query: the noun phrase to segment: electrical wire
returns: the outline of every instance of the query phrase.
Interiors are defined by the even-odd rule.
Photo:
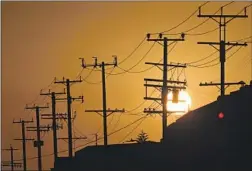
[[[219,29],[219,27],[215,27],[217,28],[204,32],[198,33],[185,33],[185,35],[194,36],[199,36],[207,34],[215,31]]]
[[[107,127],[111,125],[114,118],[115,114],[112,114],[112,116],[107,126]]]
[[[250,37],[246,37],[238,40],[232,41],[230,42],[239,42],[252,38],[252,36],[248,36]]]
[[[87,81],[87,79],[84,79],[83,81],[89,84],[98,84],[102,83],[102,81],[94,82]],[[113,75],[112,73],[115,67],[113,67],[111,71],[109,73],[105,73],[107,74],[106,79],[110,76]],[[94,70],[93,68],[90,73],[91,74]]]
[[[202,35],[207,34],[214,31],[218,29],[219,28],[216,28],[212,30],[207,31],[202,33],[187,33],[201,26],[207,22],[207,21],[211,19],[209,18],[207,18],[207,19],[195,26],[185,31],[182,32],[186,34],[187,35],[191,35],[191,36],[195,35],[194,36],[198,35]],[[228,3],[221,7],[225,7],[229,5],[235,1],[232,1]],[[219,8],[214,14],[218,13],[219,12],[221,8]],[[172,33],[174,34],[169,34],[172,35],[177,35],[182,33]]]
[[[167,30],[161,32],[159,33],[164,33],[168,32],[177,28],[186,22],[191,18],[197,13],[198,9],[197,7],[197,10],[196,10],[188,17],[180,23],[177,25]],[[201,5],[199,7],[202,7],[211,1],[206,1],[208,2],[205,2]],[[158,33],[152,33],[151,35],[160,34]]]
[[[155,41],[150,48],[138,62],[134,65],[128,69],[124,69],[118,66],[119,70],[120,69],[124,71],[120,73],[115,73],[111,75],[117,75],[122,74],[127,72],[130,73],[135,73],[137,72],[133,72],[129,71],[131,70],[141,63],[147,56],[149,53],[153,48],[156,43]],[[137,73],[139,73],[138,71]]]
[[[121,143],[129,136],[141,125],[146,118],[145,118],[139,122],[131,131],[127,134],[126,135],[124,138],[119,141],[119,143]]]
[[[240,46],[238,49],[225,59],[227,60],[230,59],[233,55],[234,57],[234,53],[235,54],[244,46]]]
[[[219,62],[211,65],[202,66],[200,65],[197,66],[196,64],[196,66],[192,65],[187,65],[191,67],[202,68],[206,68],[215,66],[219,64]],[[226,58],[226,60],[230,59],[233,55],[237,53],[242,47],[243,46],[239,47],[236,51]]]
[[[194,66],[198,67],[209,64],[219,59],[219,57],[215,58],[213,60],[206,62],[202,64],[194,65],[189,65],[187,66],[192,66],[196,67]]]
[[[114,123],[114,127],[111,129],[111,133],[112,132],[115,130],[119,123],[122,115],[124,114],[122,113],[120,113],[118,118],[115,124]]]
[[[136,107],[130,110],[128,110],[124,113],[129,113],[136,110],[142,106],[142,105],[146,103],[146,100],[145,100],[141,103],[139,103],[141,104]],[[153,93],[157,90],[155,89],[151,92],[150,96],[154,94]]]
[[[146,69],[139,71],[133,71],[135,72],[131,71],[125,71],[125,69],[121,69],[125,72],[121,72],[112,74],[110,75],[118,75],[128,73],[142,73],[147,71],[150,70],[156,66],[154,65]],[[178,42],[175,42],[173,46],[168,52],[169,53],[171,53],[173,49],[174,49]],[[162,57],[159,61],[160,63],[162,61]]]
[[[136,51],[144,42],[146,39],[146,37],[144,37],[144,38],[134,50],[125,58],[120,62],[119,61],[118,65],[121,64],[131,57]]]
[[[197,63],[209,58],[218,52],[220,51],[217,50],[215,51],[209,55],[201,59],[194,61],[192,61],[185,64],[190,64],[188,65],[195,63]]]

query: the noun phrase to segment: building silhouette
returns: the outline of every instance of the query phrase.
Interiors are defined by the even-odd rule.
[[[239,90],[219,98],[213,102],[188,113],[180,118],[174,123],[168,126],[165,133],[166,137],[162,142],[158,143],[151,142],[142,144],[132,143],[134,144],[119,144],[104,146],[90,146],[82,149],[76,152],[73,158],[69,158],[59,157],[55,162],[53,171],[67,171],[71,170],[78,171],[93,171],[97,170],[110,171],[128,171],[132,170],[141,171],[166,170],[177,171],[187,170],[192,171],[219,171],[242,170],[252,170],[252,84],[241,87]]]

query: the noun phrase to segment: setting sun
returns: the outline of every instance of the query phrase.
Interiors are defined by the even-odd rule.
[[[188,112],[191,106],[191,98],[187,91],[182,90],[178,92],[178,102],[176,103],[172,101],[173,99],[173,94],[176,94],[171,91],[168,93],[168,97],[166,98],[168,98],[167,109],[169,111],[175,112],[174,114],[178,115],[182,115]]]

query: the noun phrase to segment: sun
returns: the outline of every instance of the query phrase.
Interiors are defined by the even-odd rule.
[[[172,102],[173,96],[173,92],[171,91],[169,92],[167,97],[168,99],[167,106],[167,110],[175,113],[172,114],[178,115],[182,115],[188,112],[191,106],[191,98],[189,94],[187,94],[189,93],[183,90],[180,90],[178,93],[178,103],[174,103]]]

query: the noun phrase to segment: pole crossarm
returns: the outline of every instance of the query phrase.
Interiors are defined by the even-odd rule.
[[[159,34],[159,38],[153,38],[155,39],[151,38],[153,39],[150,38],[151,34],[149,32],[147,35],[147,41],[160,41],[164,42],[165,40],[168,41],[184,41],[185,40],[184,37],[185,39],[185,34],[183,33],[181,33],[181,38],[174,39],[173,37],[173,39],[165,37],[164,38],[162,33]]]
[[[225,42],[225,45],[234,46],[247,46],[247,45],[246,41],[245,43],[233,42]],[[215,45],[219,45],[222,43],[218,42],[197,42],[197,44],[202,44]]]
[[[187,67],[186,64],[184,64],[176,63],[178,64],[172,63],[166,65],[170,67],[175,67],[186,68]],[[145,62],[145,64],[158,66],[162,66],[165,64],[161,63],[147,62]]]
[[[239,81],[241,82],[231,82],[227,83],[227,82],[223,85],[226,85],[225,89],[232,85],[242,85],[242,86],[246,84],[244,81]],[[215,83],[209,82],[211,83],[200,83],[199,86],[215,86],[220,89],[221,88],[217,87],[221,85],[221,83]]]
[[[81,78],[81,76],[79,80],[71,80],[67,79],[65,80],[64,76],[62,80],[63,81],[56,81],[56,77],[54,83],[57,84],[66,84],[67,82],[72,83],[79,83],[83,81]]]
[[[81,96],[77,97],[71,97],[71,100],[74,101],[82,101],[80,102],[84,103],[84,96]],[[65,100],[69,100],[66,98],[57,98],[54,100],[63,100],[61,101]]]
[[[18,121],[13,120],[13,123],[21,123],[19,124],[26,123],[33,123],[34,122],[32,117],[32,120],[29,121],[23,120],[20,118],[20,120]]]
[[[84,103],[84,99],[83,96],[78,96],[80,97],[72,97],[72,100],[75,101],[82,101],[80,102]]]
[[[186,89],[186,87],[184,86],[167,86],[168,89]],[[160,88],[164,87],[162,85],[148,84],[144,84],[144,86],[149,87],[162,87]]]
[[[225,24],[226,24],[232,20],[232,19],[237,18],[246,18],[248,17],[247,12],[247,7],[244,8],[244,13],[243,15],[235,14],[237,15],[223,14],[223,7],[221,7],[221,14],[201,14],[201,7],[199,7],[199,14],[197,16],[201,18],[212,18],[210,19],[218,18],[222,18],[226,19],[227,18],[231,18],[230,20],[226,21],[225,20]],[[218,23],[222,23],[220,22],[216,20]]]
[[[182,84],[186,85],[188,83],[185,81],[179,81],[167,80],[167,84],[168,83],[174,84],[172,83],[178,84]],[[148,81],[159,82],[163,82],[163,80],[161,79],[154,79],[148,78],[144,78],[144,81]]]
[[[60,120],[65,119],[63,120],[67,119],[67,114],[65,113],[57,113],[59,114],[55,114],[55,118],[56,120]],[[44,119],[53,119],[53,115],[51,114],[41,114],[41,118]]]
[[[6,161],[2,163],[1,166],[4,167],[12,167],[13,166],[15,168],[21,168],[22,167],[22,163],[18,162],[13,162],[12,165],[10,161]],[[5,162],[6,162],[6,163],[5,164]],[[8,164],[8,162],[9,162],[9,163]]]
[[[66,94],[65,90],[64,88],[64,92],[55,92],[51,92],[49,88],[49,91],[47,93],[43,93],[41,89],[40,95],[43,95],[52,96],[52,93],[54,93],[56,95],[61,95]]]
[[[150,97],[144,97],[144,100],[149,100],[158,101],[162,101],[162,98]],[[186,102],[186,100],[178,100],[178,102]],[[167,100],[170,101],[172,100]]]
[[[40,109],[45,109],[50,107],[48,106],[35,106],[35,105],[32,107],[26,106],[25,109],[31,109],[32,110],[37,108]]]
[[[11,148],[9,149],[1,149],[4,151],[15,151],[20,150],[15,148]]]
[[[116,67],[118,63],[117,60],[117,56],[115,55],[111,56],[115,59],[114,60],[112,63],[98,63],[97,57],[92,57],[95,59],[94,64],[86,64],[84,58],[78,58],[82,60],[82,64],[80,65],[84,68],[92,67],[96,68],[97,67],[102,67],[102,65],[107,66],[112,66]]]
[[[160,114],[164,112],[161,110],[155,110],[154,108],[152,109],[153,108],[148,108],[147,110],[147,108],[142,112],[146,113],[153,114],[157,113],[155,114]],[[168,114],[180,112],[186,112],[184,111],[167,111]]]
[[[203,14],[205,15],[200,14],[202,15],[198,15],[198,17],[207,18],[221,18],[219,17],[226,18],[246,18],[249,16],[247,15],[220,15],[222,14],[218,15],[211,15]]]
[[[78,140],[81,139],[87,139],[87,137],[73,137],[72,139]],[[66,137],[61,137],[56,139],[60,140],[68,140],[68,138]]]
[[[106,115],[108,116],[114,113],[124,113],[125,111],[125,109],[115,109],[113,110],[108,108],[106,111],[106,112],[110,113]],[[94,112],[100,115],[101,116],[103,115],[99,113],[103,112],[103,110],[101,109],[99,110],[85,110],[85,112]]]
[[[34,139],[32,138],[26,138],[25,141],[34,141]],[[24,139],[20,138],[14,138],[16,139],[12,139],[15,140],[22,141]]]
[[[229,85],[227,86],[232,85],[243,85],[247,84],[243,81],[239,81],[241,82],[231,82],[227,83],[227,82],[223,85]],[[212,86],[221,85],[221,83],[215,83],[209,82],[211,83],[200,83],[200,86]]]
[[[52,126],[40,126],[39,128],[35,127],[27,127],[27,131],[33,131],[46,132],[50,131],[51,127]]]

